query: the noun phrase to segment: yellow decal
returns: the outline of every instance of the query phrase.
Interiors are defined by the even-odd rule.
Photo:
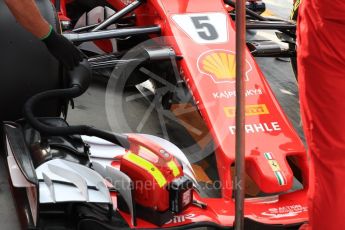
[[[132,153],[127,153],[129,154],[124,155],[124,159],[125,159],[140,167],[150,173],[156,181],[160,187],[163,187],[167,183],[166,179],[162,173],[155,165],[141,157],[137,155]]]
[[[211,50],[201,55],[198,60],[198,65],[199,71],[211,77],[215,83],[227,82],[235,82],[236,74],[236,57],[235,53],[230,51],[224,50]],[[250,64],[246,59],[246,82],[248,79],[248,74],[252,69]]]
[[[169,163],[168,161],[168,166],[170,170],[172,170],[174,176],[177,177],[180,173],[180,171],[178,167],[174,161],[172,159]]]
[[[212,75],[216,78],[220,80],[234,80],[236,76],[236,59],[235,55],[231,53],[222,52],[218,52],[216,53],[212,53],[205,56],[202,61],[202,69],[206,72]]]
[[[281,170],[280,167],[279,163],[275,160],[268,160],[269,163],[273,171],[276,172]]]
[[[269,111],[266,105],[264,104],[261,104],[257,105],[246,105],[245,111],[245,115],[248,116],[260,115],[269,114]],[[234,117],[235,117],[236,111],[236,107],[225,107],[224,109],[226,116],[231,118]]]

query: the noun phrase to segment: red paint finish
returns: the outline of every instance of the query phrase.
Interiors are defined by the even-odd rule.
[[[68,21],[70,20],[68,16],[67,15],[66,4],[72,1],[68,0],[60,0],[60,10],[58,12],[58,16],[61,21]],[[55,7],[55,0],[52,0],[52,2],[54,5]]]
[[[344,181],[345,173],[344,169],[345,163],[345,136],[344,132],[345,126],[344,114],[345,110],[344,96],[345,78],[345,57],[343,51],[345,50],[344,35],[345,29],[343,25],[345,18],[344,12],[345,8],[345,2],[338,0],[333,1],[320,0],[316,1],[302,1],[299,9],[298,30],[298,58],[299,66],[298,72],[302,118],[310,155],[310,187],[309,196],[310,224],[306,229],[320,230],[325,229],[342,229],[344,216],[343,209],[345,202],[344,196],[345,190]]]
[[[133,180],[134,186],[134,196],[137,203],[145,207],[154,208],[162,213],[169,209],[169,192],[166,187],[176,178],[183,176],[183,172],[182,167],[172,155],[154,142],[146,138],[139,135],[129,135],[128,138],[131,144],[130,150],[128,152],[121,160],[120,170],[129,176]],[[129,154],[135,155],[154,166],[155,168],[151,167],[148,169],[144,167],[141,167],[134,162],[125,157],[125,156]],[[164,179],[164,184],[159,184],[156,177],[154,176],[154,172],[158,172],[159,171]],[[172,161],[174,163],[178,171],[178,175],[175,175],[169,165]]]
[[[227,14],[222,1],[203,1],[202,5],[198,0],[184,1],[174,1],[162,0],[160,1],[152,1],[165,24],[166,28],[162,34],[166,36],[171,36],[171,45],[183,58],[181,66],[185,75],[185,80],[188,84],[200,111],[213,135],[215,140],[219,147],[217,156],[220,170],[219,174],[224,176],[225,181],[227,177],[222,169],[230,166],[234,161],[235,155],[234,151],[235,141],[234,131],[235,118],[227,111],[235,106],[235,96],[223,96],[235,90],[235,85],[233,79],[224,80],[224,77],[210,74],[204,74],[208,71],[200,69],[202,59],[206,54],[235,53],[235,32],[233,28],[233,23],[228,16],[228,41],[223,43],[202,45],[196,43],[171,19],[176,14],[208,12],[221,12]],[[305,154],[304,147],[284,114],[257,65],[248,50],[247,57],[247,75],[246,90],[255,91],[257,95],[248,94],[246,101],[247,105],[257,106],[262,105],[267,109],[264,114],[256,115],[257,111],[251,111],[246,117],[246,157],[249,168],[248,172],[266,193],[272,193],[285,191],[292,187],[292,172],[286,161],[286,156],[293,155],[303,158]],[[286,182],[282,185],[278,184],[276,176],[264,154],[267,152],[274,154],[274,158],[279,164],[280,169]],[[230,198],[232,189],[224,189],[224,197]],[[255,156],[251,153],[255,151]]]
[[[235,97],[234,68],[235,42],[235,34],[234,23],[228,15],[228,8],[224,5],[222,0],[148,0],[142,7],[136,10],[137,25],[148,25],[157,24],[161,26],[162,36],[166,36],[166,43],[174,49],[177,54],[184,58],[178,63],[183,77],[191,92],[203,118],[213,136],[214,141],[217,147],[216,152],[217,167],[222,185],[222,198],[216,199],[202,198],[195,192],[195,198],[207,204],[209,208],[203,209],[192,206],[162,227],[168,227],[184,225],[199,222],[212,222],[222,226],[232,226],[234,219],[234,202],[232,198],[233,184],[230,167],[235,162],[235,119],[234,115]],[[292,224],[307,221],[307,207],[306,190],[308,186],[306,153],[303,145],[283,111],[263,75],[249,51],[247,51],[246,98],[246,155],[247,173],[264,193],[284,193],[280,195],[263,198],[247,199],[245,203],[245,216],[255,221],[268,224]],[[220,42],[211,42],[203,43],[197,42],[188,29],[184,30],[185,23],[177,24],[176,17],[184,15],[200,16],[201,13],[205,14],[216,13],[226,18],[224,22],[225,29],[218,31],[223,37]],[[293,173],[286,158],[291,156],[301,170],[303,178],[304,190],[290,193],[285,193],[292,188],[293,182]],[[139,219],[137,228],[153,228],[158,227]],[[205,28],[205,21],[201,20],[198,28],[193,29],[202,33]],[[121,0],[109,0],[110,4],[117,7],[124,4]],[[126,214],[121,212],[124,218],[130,223],[130,217]],[[146,148],[159,148],[151,143]],[[210,33],[205,32],[203,36],[209,37]]]

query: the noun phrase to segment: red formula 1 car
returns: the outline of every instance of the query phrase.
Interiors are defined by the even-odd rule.
[[[70,74],[70,83],[61,90],[52,90],[33,96],[25,105],[24,113],[26,120],[4,123],[5,150],[11,183],[16,199],[24,204],[18,208],[25,226],[32,229],[73,229],[160,228],[188,228],[203,227],[232,229],[234,225],[234,203],[235,123],[235,36],[233,12],[235,2],[218,0],[157,0],[68,1],[54,1],[65,29],[64,36],[82,48],[89,57],[90,68],[94,70],[114,69],[107,86],[113,91],[149,81],[154,82],[153,93],[161,96],[157,103],[161,108],[171,111],[190,136],[196,137],[189,125],[198,119],[203,126],[198,136],[202,136],[204,129],[208,138],[196,138],[201,151],[193,152],[193,148],[181,148],[179,144],[148,134],[114,134],[87,126],[69,126],[64,120],[50,117],[57,111],[48,113],[49,118],[36,118],[31,108],[43,99],[56,97],[62,99],[77,97],[86,90],[89,82],[89,66],[86,62]],[[246,157],[245,229],[296,229],[307,220],[307,206],[306,193],[308,186],[306,153],[303,145],[281,108],[253,56],[292,56],[294,51],[273,49],[271,44],[248,44],[246,60]],[[295,26],[289,22],[264,18],[248,9],[248,29],[280,29],[283,38],[293,39]],[[182,104],[183,108],[195,107],[198,111],[191,120],[179,112]],[[142,75],[138,70],[144,68],[158,71],[164,78],[156,78],[154,74]],[[110,105],[117,109],[118,104],[111,100]],[[57,106],[61,112],[61,103],[55,102]],[[156,90],[163,85],[166,91]],[[180,139],[188,139],[179,132]],[[51,85],[40,90],[52,89]]]

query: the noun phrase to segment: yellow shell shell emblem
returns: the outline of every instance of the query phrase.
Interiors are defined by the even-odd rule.
[[[234,82],[236,77],[236,58],[235,53],[228,51],[223,50],[225,51],[214,51],[208,52],[202,55],[199,59],[198,64],[199,70],[203,73],[208,75],[212,77],[215,82]],[[249,64],[248,62],[247,65]],[[248,65],[247,68],[248,70]]]

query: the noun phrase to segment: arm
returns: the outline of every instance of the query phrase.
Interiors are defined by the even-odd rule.
[[[49,32],[50,30],[50,26],[48,22],[43,18],[38,9],[34,1],[35,0],[5,0],[5,2],[8,7],[14,16],[21,25],[26,29],[33,34],[38,38],[42,38],[46,36]]]
[[[34,35],[38,38],[41,39],[48,49],[53,56],[68,69],[72,69],[82,61],[83,57],[82,53],[70,42],[66,38],[59,34],[54,31],[52,27],[42,16],[34,0],[4,0],[4,1],[14,16],[17,20],[23,27]]]

